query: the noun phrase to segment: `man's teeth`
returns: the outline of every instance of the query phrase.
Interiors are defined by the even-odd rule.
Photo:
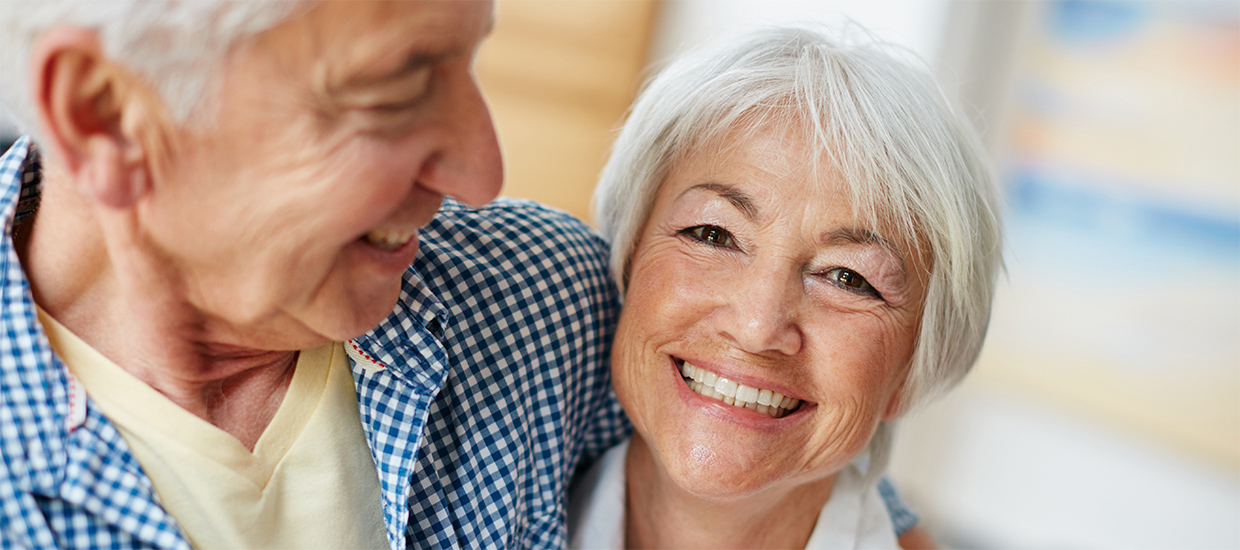
[[[722,401],[726,404],[746,408],[778,418],[788,414],[799,406],[800,401],[771,390],[750,387],[735,382],[711,372],[684,362],[681,368],[685,383],[696,393]]]
[[[373,230],[365,236],[367,242],[379,248],[390,251],[399,248],[410,241],[414,236],[416,232],[412,231],[408,232],[399,231],[377,230]]]

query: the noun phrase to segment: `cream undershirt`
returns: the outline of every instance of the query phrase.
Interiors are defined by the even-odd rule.
[[[99,408],[116,426],[151,480],[163,506],[172,514],[196,548],[388,548],[381,506],[381,494],[377,474],[361,425],[353,379],[342,343],[336,343],[301,352],[283,402],[250,453],[235,437],[183,409],[99,353],[40,309],[38,314],[53,347]]]

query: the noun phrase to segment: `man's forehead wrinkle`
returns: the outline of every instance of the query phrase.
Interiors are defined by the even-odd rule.
[[[274,62],[273,68],[296,80],[307,80],[312,93],[323,94],[330,85],[333,74],[331,42],[332,30],[328,18],[323,17],[319,10],[324,4],[319,4],[296,15],[282,24],[262,34],[252,46],[250,52],[257,48]]]
[[[323,55],[322,46],[326,41],[325,32],[321,25],[310,25],[306,32],[305,37],[311,41],[312,53],[312,62],[310,66],[313,90],[320,99],[330,92],[332,81],[332,68],[327,56]]]
[[[468,52],[475,42],[461,40],[441,27],[447,24],[428,24],[416,29],[417,35],[412,35],[413,29],[391,29],[383,33],[369,33],[356,45],[355,54],[343,59],[341,75],[337,84],[343,86],[363,86],[382,83],[407,76],[419,69]]]
[[[316,5],[297,22],[296,39],[286,41],[283,45],[309,56],[304,65],[315,73],[315,78],[325,78],[324,82],[329,88],[339,86],[350,80],[354,74],[373,71],[377,64],[385,57],[391,57],[401,35],[410,30],[392,22],[399,20],[389,13],[392,7],[384,3],[374,2],[356,3],[359,8],[340,13],[341,7],[351,3],[324,2]]]
[[[333,54],[329,53],[320,59],[331,68],[332,86],[344,87],[379,77],[382,73],[397,67],[399,54],[393,51],[391,38],[394,33],[388,32],[372,32],[360,34],[349,40],[344,47]]]

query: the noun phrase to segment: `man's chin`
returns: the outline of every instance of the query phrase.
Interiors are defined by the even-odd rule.
[[[335,341],[346,341],[364,335],[376,327],[395,310],[400,293],[400,285],[398,281],[392,288],[381,295],[367,300],[362,304],[358,303],[343,305],[337,309],[338,315],[333,315],[329,312],[325,312],[322,325],[323,329],[320,333]]]
[[[377,277],[375,273],[358,270],[337,270],[330,279],[321,285],[313,299],[306,302],[302,307],[288,312],[290,317],[300,326],[302,332],[313,335],[320,341],[344,342],[370,332],[394,311],[401,294],[403,280],[402,276]]]

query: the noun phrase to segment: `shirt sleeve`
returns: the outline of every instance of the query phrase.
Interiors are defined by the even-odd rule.
[[[877,487],[891,518],[896,535],[901,536],[914,527],[919,521],[919,516],[899,496],[889,478],[883,477],[878,483]]]
[[[611,348],[619,315],[620,300],[617,288],[606,270],[606,244],[600,239],[596,240],[603,254],[604,278],[601,292],[596,293],[592,301],[597,323],[593,333],[595,339],[589,346],[599,351],[587,355],[594,357],[598,364],[596,380],[589,387],[590,414],[585,431],[581,460],[576,469],[580,472],[586,469],[607,450],[626,439],[631,431],[631,424],[617,398],[612,385],[610,364]]]

